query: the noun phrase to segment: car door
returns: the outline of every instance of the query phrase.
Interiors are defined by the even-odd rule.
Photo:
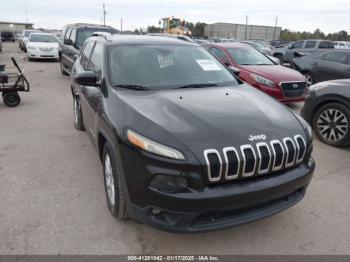
[[[96,137],[98,121],[97,114],[101,103],[102,97],[101,88],[97,87],[89,86],[82,86],[82,93],[84,93],[85,100],[86,106],[86,113],[90,124],[89,128],[89,132],[94,138]],[[87,67],[88,71],[92,71],[97,74],[98,78],[98,82],[102,80],[102,75],[103,53],[103,47],[100,42],[96,42],[91,53],[89,62]]]
[[[66,45],[66,53],[67,65],[66,63],[67,69],[70,73],[76,59],[78,54],[79,54],[79,49],[76,45],[76,37],[77,31],[74,27],[69,35],[69,39],[72,41],[73,45]]]
[[[61,59],[62,63],[66,69],[68,69],[69,59],[69,45],[67,45],[63,42],[71,37],[70,36],[72,30],[71,28],[67,28],[64,35],[62,37],[61,55]]]
[[[319,57],[319,59],[314,62],[314,70],[315,78],[318,82],[323,81],[329,80],[338,79],[350,78],[349,52],[343,51],[331,51],[325,53]]]
[[[80,99],[82,112],[83,114],[83,118],[84,126],[87,132],[91,136],[95,136],[92,126],[93,126],[91,112],[93,111],[91,102],[91,97],[95,94],[97,87],[86,86],[75,84],[75,90],[78,91]],[[85,44],[82,50],[80,57],[72,71],[73,75],[86,71],[90,71],[89,65],[90,59],[91,54],[95,43],[94,41],[89,41],[85,43]]]

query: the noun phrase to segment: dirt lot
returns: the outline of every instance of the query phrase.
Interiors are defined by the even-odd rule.
[[[32,88],[30,93],[21,94],[22,102],[18,108],[8,108],[0,101],[0,254],[133,254],[137,253],[188,254],[350,254],[350,150],[333,148],[322,144],[315,138],[314,155],[317,165],[315,175],[304,200],[293,208],[267,219],[234,228],[208,233],[189,235],[172,234],[159,231],[133,221],[119,222],[110,215],[106,206],[101,165],[96,152],[85,133],[76,131],[73,126],[72,100],[69,89],[69,78],[60,74],[58,62],[28,62],[24,53],[20,52],[17,44],[4,44],[3,51],[0,55],[0,64],[10,64],[10,56],[15,56],[29,78]],[[301,105],[296,105],[294,109],[299,110]]]

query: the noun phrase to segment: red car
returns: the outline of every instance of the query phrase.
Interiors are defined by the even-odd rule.
[[[306,87],[306,80],[304,76],[295,70],[287,68],[278,64],[271,59],[247,44],[241,43],[222,43],[218,44],[214,43],[205,46],[214,56],[233,71],[235,72],[239,72],[240,79],[275,98],[281,102],[288,103],[303,101]]]

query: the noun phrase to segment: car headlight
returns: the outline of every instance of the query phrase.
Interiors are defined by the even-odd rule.
[[[37,50],[36,49],[34,46],[29,45],[28,44],[27,49],[33,50]]]
[[[308,87],[307,90],[309,92],[323,89],[323,88],[327,87],[327,84],[325,84],[321,82],[322,83],[315,84]]]
[[[127,137],[130,142],[137,147],[149,152],[154,153],[154,154],[166,157],[180,160],[184,160],[185,158],[183,154],[179,151],[176,149],[160,144],[145,137],[131,130],[127,130]]]
[[[270,86],[268,87],[273,87],[275,86],[273,82],[272,81],[262,77],[254,74],[250,74],[253,79],[257,82],[263,85]]]

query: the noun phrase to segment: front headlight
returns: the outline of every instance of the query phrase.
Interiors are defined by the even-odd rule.
[[[36,49],[34,46],[29,45],[28,44],[27,49],[33,50],[37,50]]]
[[[270,86],[268,87],[273,87],[275,86],[273,82],[272,81],[262,77],[254,74],[250,74],[253,79],[257,82],[263,85]]]
[[[328,85],[321,82],[322,83],[315,84],[308,87],[307,90],[309,92],[313,91],[320,90],[328,86]]]
[[[162,156],[166,157],[180,160],[184,160],[185,158],[183,154],[179,151],[173,148],[160,144],[145,137],[131,130],[127,130],[127,137],[130,142],[137,147],[149,152]]]

